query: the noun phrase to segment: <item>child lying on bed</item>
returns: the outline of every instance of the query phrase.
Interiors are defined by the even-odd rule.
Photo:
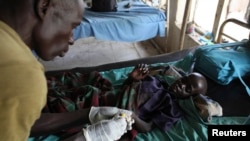
[[[120,109],[118,108],[130,110],[134,112],[132,116],[135,121],[135,129],[140,132],[146,132],[151,130],[156,125],[164,130],[168,130],[170,126],[180,119],[183,114],[177,103],[178,98],[186,98],[193,95],[206,92],[207,87],[205,78],[200,73],[192,73],[177,80],[173,85],[169,86],[163,81],[157,77],[149,74],[148,66],[140,63],[129,75],[129,76],[122,87],[120,93],[114,94],[113,87],[111,83],[106,79],[102,78],[98,72],[94,72],[86,75],[84,73],[74,72],[64,72],[61,74],[53,75],[51,78],[47,76],[49,90],[48,95],[48,102],[46,108],[45,108],[41,117],[36,123],[33,128],[32,133],[33,136],[38,136],[45,134],[59,133],[60,129],[68,132],[64,132],[56,135],[63,136],[67,136],[82,129],[84,124],[90,121],[93,124],[108,117],[113,117]],[[115,106],[120,108],[107,107],[99,107],[100,106]],[[105,114],[105,108],[109,111],[115,111],[114,113],[106,112]],[[75,128],[79,124],[80,128]],[[51,118],[52,115],[55,118]],[[63,129],[71,129],[69,130],[65,130]]]
[[[166,131],[177,121],[182,118],[183,114],[177,102],[178,99],[183,99],[200,94],[205,94],[207,89],[207,82],[205,77],[199,73],[195,72],[182,76],[184,73],[175,74],[175,76],[178,76],[176,81],[170,85],[163,79],[164,75],[168,75],[166,69],[161,76],[157,75],[151,75],[147,64],[138,64],[129,75],[127,80],[125,81],[124,86],[122,93],[119,94],[121,103],[120,103],[119,107],[131,110],[133,110],[136,115],[145,122],[140,122],[140,125],[135,119],[135,125],[138,131],[142,132],[146,132],[151,130],[154,125]],[[130,99],[126,102],[124,102],[124,99]],[[132,92],[136,92],[133,94]],[[137,102],[130,102],[135,101]]]
[[[138,64],[132,71],[129,75],[127,80],[123,83],[123,88],[119,94],[117,99],[118,103],[118,107],[131,110],[135,113],[131,116],[135,121],[135,129],[140,132],[146,132],[151,130],[155,125],[160,128],[166,131],[177,121],[182,118],[183,114],[177,102],[178,99],[183,99],[200,94],[205,94],[207,89],[207,82],[204,76],[197,72],[191,73],[185,76],[181,76],[185,73],[174,74],[172,72],[164,70],[165,75],[174,75],[178,79],[171,85],[169,85],[163,80],[159,77],[151,74],[149,70],[148,65],[144,64]],[[90,119],[92,123],[99,121],[101,116],[100,115],[99,108],[92,107],[91,111]],[[104,114],[105,116],[108,117],[108,115]],[[92,114],[97,113],[99,114]]]

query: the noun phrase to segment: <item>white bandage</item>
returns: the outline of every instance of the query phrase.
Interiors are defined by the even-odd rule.
[[[91,123],[92,124],[96,123],[102,120],[112,119],[113,118],[117,115],[121,115],[122,114],[126,115],[127,127],[126,129],[129,130],[133,129],[132,128],[132,124],[134,123],[134,119],[132,119],[132,112],[127,110],[120,109],[115,107],[107,107],[109,106],[101,107],[96,107],[92,106],[89,115],[89,119]]]
[[[83,133],[87,141],[114,141],[120,139],[123,134],[127,132],[127,122],[125,117],[120,116],[116,116],[109,120],[103,120],[96,123],[87,127],[86,129],[83,129]]]

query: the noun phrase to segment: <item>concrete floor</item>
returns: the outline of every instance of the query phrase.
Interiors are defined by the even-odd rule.
[[[67,69],[78,67],[95,66],[109,63],[122,61],[135,59],[160,54],[160,52],[152,45],[150,41],[145,41],[132,43],[122,42],[110,41],[106,41],[96,40],[95,38],[91,37],[90,38],[82,39],[77,40],[74,45],[71,46],[67,54],[63,57],[57,57],[52,61],[44,61],[40,60],[40,61],[44,66],[46,71],[52,70],[56,70]]]

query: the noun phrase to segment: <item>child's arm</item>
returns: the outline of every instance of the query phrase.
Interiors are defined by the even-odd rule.
[[[132,114],[132,118],[133,118],[135,122],[133,126],[138,132],[142,133],[151,131],[153,128],[153,123],[151,122],[146,122],[142,120],[136,115],[134,113]]]
[[[133,71],[129,73],[128,78],[124,83],[124,85],[130,85],[131,83],[139,81],[145,78],[149,73],[149,69],[147,64],[139,64],[132,70]],[[133,120],[134,118],[135,124],[134,122],[133,127],[139,132],[147,132],[152,130],[153,126],[153,124],[152,123],[148,123],[142,120],[134,113],[132,115]]]

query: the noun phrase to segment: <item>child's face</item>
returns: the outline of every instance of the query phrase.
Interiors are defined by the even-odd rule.
[[[204,94],[206,93],[207,85],[206,79],[201,75],[198,73],[191,73],[190,75],[183,77],[175,81],[170,87],[170,88],[178,98],[185,98],[189,96],[191,96],[197,94]]]

